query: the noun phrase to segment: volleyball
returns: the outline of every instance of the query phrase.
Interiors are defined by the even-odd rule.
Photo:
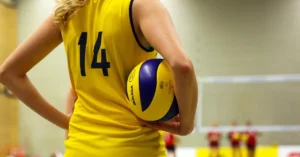
[[[164,59],[149,59],[137,65],[131,72],[128,78],[127,83],[127,97],[130,103],[130,107],[137,116],[143,120],[150,122],[164,122],[169,120],[175,117],[179,112],[178,106],[174,91],[174,86],[173,75],[171,70],[167,63]]]

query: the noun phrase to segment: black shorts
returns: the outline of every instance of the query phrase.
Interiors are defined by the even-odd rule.
[[[251,145],[247,145],[247,149],[250,150],[254,151],[256,147],[257,146]]]
[[[166,146],[166,149],[169,151],[175,151],[175,149],[176,149],[174,145],[172,146]]]

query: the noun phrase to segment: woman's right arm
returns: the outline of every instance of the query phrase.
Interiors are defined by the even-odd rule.
[[[53,15],[52,15],[44,21],[41,26],[12,53],[5,61],[0,67],[0,83],[4,84],[7,88],[13,92],[21,101],[34,111],[49,121],[64,129],[68,129],[69,118],[64,114],[55,108],[43,98],[31,82],[27,76],[27,72],[31,69],[37,64],[62,42],[60,30],[56,24],[54,24]]]
[[[148,43],[156,49],[163,57],[167,61],[170,66],[173,73],[174,78],[175,94],[178,102],[180,115],[180,125],[179,130],[172,130],[178,134],[185,135],[191,133],[194,128],[194,122],[198,97],[198,87],[195,73],[192,62],[190,60],[187,56],[175,29],[171,18],[168,11],[160,1],[161,0],[135,0],[133,7],[133,13],[139,25],[140,30]]]

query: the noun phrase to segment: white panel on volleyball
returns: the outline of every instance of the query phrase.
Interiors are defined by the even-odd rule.
[[[203,101],[203,97],[204,85],[207,84],[242,84],[269,83],[292,82],[299,82],[300,84],[300,74],[293,74],[289,75],[263,75],[241,76],[217,76],[201,77],[197,77],[198,81],[198,89],[199,89],[197,113],[195,128],[194,132],[203,133],[207,132],[213,128],[209,127],[204,127],[202,124]],[[253,125],[252,128],[258,131],[263,132],[289,132],[300,131],[300,125],[267,125],[263,126],[261,125],[257,126]],[[233,129],[231,126],[218,126],[217,130],[221,132],[227,132]],[[239,126],[234,128],[234,129],[243,131],[242,130],[246,129],[247,128],[243,126]]]

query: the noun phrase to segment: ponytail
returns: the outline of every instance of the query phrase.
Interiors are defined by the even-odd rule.
[[[64,27],[66,23],[67,23],[70,18],[71,17],[79,10],[87,4],[89,0],[58,0],[57,2],[57,6],[55,10],[54,17],[54,22],[61,27]]]

